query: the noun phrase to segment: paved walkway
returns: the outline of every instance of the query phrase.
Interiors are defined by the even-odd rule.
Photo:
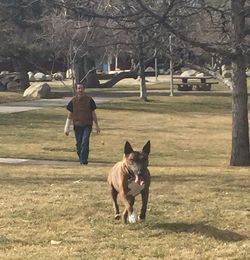
[[[43,99],[28,101],[13,102],[4,104],[0,104],[0,114],[4,114],[21,112],[38,109],[41,109],[45,107],[61,107],[66,106],[69,101],[72,97],[65,97],[67,98],[49,99]],[[96,97],[95,99],[96,103],[108,102],[111,99],[107,97]]]

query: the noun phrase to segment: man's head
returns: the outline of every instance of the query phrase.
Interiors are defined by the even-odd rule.
[[[78,96],[83,96],[85,94],[85,90],[86,86],[85,87],[84,83],[77,83],[76,86],[76,91]]]

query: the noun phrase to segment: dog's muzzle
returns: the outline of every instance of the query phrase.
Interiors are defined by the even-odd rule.
[[[134,182],[140,185],[143,185],[144,184],[144,180],[141,174],[139,175],[136,174],[135,177],[135,181]]]

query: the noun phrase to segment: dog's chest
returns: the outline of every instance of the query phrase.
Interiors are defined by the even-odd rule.
[[[128,188],[129,190],[128,195],[131,195],[135,197],[135,196],[139,195],[144,188],[145,186],[145,184],[142,184],[142,185],[135,182],[134,179],[128,179]]]

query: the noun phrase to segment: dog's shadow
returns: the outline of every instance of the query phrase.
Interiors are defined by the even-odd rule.
[[[212,237],[217,240],[220,240],[226,242],[235,242],[249,239],[249,237],[245,236],[229,230],[225,230],[219,229],[215,227],[201,222],[195,223],[190,224],[190,223],[177,222],[175,223],[159,223],[152,226],[151,227],[151,228],[156,229],[160,229],[166,231],[170,231],[178,233],[193,233],[203,235],[208,237]]]

